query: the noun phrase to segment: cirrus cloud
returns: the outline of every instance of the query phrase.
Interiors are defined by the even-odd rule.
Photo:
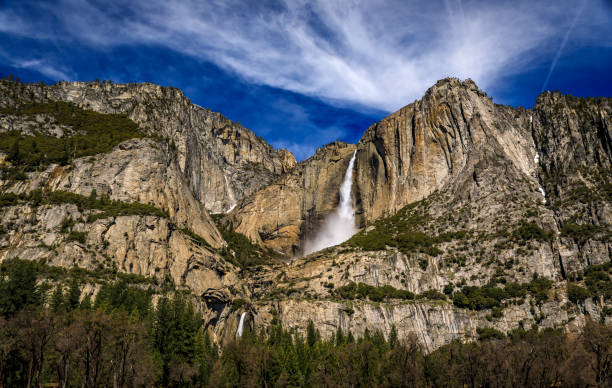
[[[501,78],[550,62],[558,51],[561,39],[566,50],[587,45],[610,45],[612,18],[607,4],[596,0],[588,2],[578,17],[571,1],[517,1],[501,2],[448,0],[439,2],[401,1],[336,0],[255,2],[234,0],[190,1],[134,0],[130,2],[108,1],[61,0],[57,2],[16,3],[0,8],[0,32],[39,40],[72,41],[100,50],[129,45],[159,45],[198,59],[209,61],[251,83],[265,85],[319,98],[333,104],[364,110],[371,109],[391,111],[421,96],[426,88],[445,76],[470,77],[485,89]],[[572,39],[564,38],[573,22]]]

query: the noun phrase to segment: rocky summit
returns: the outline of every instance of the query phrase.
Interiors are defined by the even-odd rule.
[[[188,294],[214,343],[227,344],[247,330],[265,333],[278,322],[288,331],[305,334],[310,323],[327,339],[340,331],[358,336],[377,331],[403,339],[415,336],[428,353],[456,340],[475,340],[486,330],[505,333],[521,328],[557,328],[577,334],[590,319],[612,326],[612,101],[608,98],[578,98],[548,91],[539,96],[532,110],[495,104],[473,81],[450,78],[438,81],[419,99],[369,127],[357,144],[332,143],[318,149],[313,157],[298,163],[289,150],[275,149],[242,125],[190,102],[180,90],[149,84],[115,84],[111,82],[62,82],[52,85],[0,81],[0,261],[17,259],[36,262],[48,282],[61,285],[70,272],[81,271],[81,299],[94,298],[109,280],[120,276],[129,287],[151,290],[154,301],[167,292]],[[304,247],[339,205],[339,189],[346,175],[352,179],[351,197],[358,232],[344,243],[304,256]],[[351,158],[356,153],[352,174],[346,174]]]

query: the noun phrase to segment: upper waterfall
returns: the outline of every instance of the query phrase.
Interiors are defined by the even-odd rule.
[[[352,204],[351,196],[354,164],[357,150],[354,152],[351,158],[339,191],[340,198],[338,207],[335,212],[331,213],[324,222],[321,228],[314,237],[307,240],[304,247],[304,255],[335,245],[342,243],[351,237],[358,230],[355,226],[355,213]]]

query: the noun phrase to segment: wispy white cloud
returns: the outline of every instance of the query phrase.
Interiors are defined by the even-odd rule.
[[[35,71],[51,79],[60,80],[69,80],[73,79],[74,75],[73,71],[68,70],[62,66],[56,66],[49,61],[41,58],[29,59],[19,58],[0,48],[0,60],[1,60],[11,65],[9,66],[19,69],[26,69]]]
[[[27,12],[11,10],[0,11],[0,31],[42,39],[70,39],[98,48],[137,44],[160,45],[197,58],[213,62],[251,82],[280,88],[320,98],[339,105],[391,111],[417,98],[438,79],[447,76],[473,79],[484,89],[503,77],[524,71],[532,66],[549,63],[575,13],[574,1],[514,1],[504,2],[447,0],[442,2],[358,0],[277,1],[273,3],[229,0],[171,2],[164,0],[107,1],[99,4],[81,0],[64,0],[44,10],[51,16],[41,21],[28,18]],[[610,45],[612,17],[601,1],[591,1],[579,17],[571,37],[574,45]]]
[[[61,70],[40,59],[30,59],[28,60],[16,60],[12,61],[12,65],[17,68],[19,68],[37,71],[39,73],[51,79],[62,80],[71,80],[73,77],[72,73],[68,72],[68,73]]]

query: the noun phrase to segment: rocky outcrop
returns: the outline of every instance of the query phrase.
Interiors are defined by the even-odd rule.
[[[611,100],[602,98],[586,99],[547,92],[539,96],[534,109],[533,126],[534,140],[538,150],[539,177],[560,230],[560,238],[559,261],[564,274],[571,278],[587,264],[598,264],[612,261],[612,181],[612,125],[610,119],[612,112]]]
[[[450,300],[430,300],[426,298],[405,301],[395,300],[375,302],[366,299],[344,300],[339,298],[334,290],[351,282],[364,283],[376,287],[389,286],[410,291],[418,295],[429,290],[442,290],[445,285],[459,283],[464,279],[467,284],[485,284],[495,276],[495,268],[476,266],[445,267],[435,258],[419,255],[406,255],[396,251],[376,252],[355,251],[345,248],[336,248],[298,260],[290,265],[272,272],[251,277],[250,284],[267,287],[266,292],[253,292],[251,304],[228,315],[224,327],[215,326],[215,330],[234,332],[241,312],[247,312],[247,324],[258,330],[268,328],[274,319],[291,331],[304,333],[310,320],[325,338],[332,337],[338,329],[361,336],[366,329],[370,331],[379,330],[387,336],[394,325],[401,338],[414,333],[428,352],[454,340],[468,341],[478,339],[477,328],[491,327],[505,333],[518,328],[529,328],[534,325],[551,328],[562,328],[570,332],[579,332],[587,316],[612,323],[610,317],[604,318],[601,302],[589,300],[578,306],[568,301],[565,282],[557,282],[548,293],[548,300],[542,303],[529,296],[518,303],[511,303],[503,309],[500,317],[492,317],[489,309],[478,311],[455,307]],[[543,277],[556,278],[554,267],[544,260],[540,263],[533,263],[528,272],[541,271]],[[515,282],[527,282],[532,279],[532,274],[516,272]],[[429,262],[426,268],[421,267],[419,260],[425,257]]]
[[[65,101],[74,103],[82,108],[104,113],[123,113],[138,124],[142,129],[153,135],[164,138],[176,148],[178,164],[194,195],[211,213],[225,212],[243,198],[268,184],[274,176],[289,171],[297,162],[288,150],[275,150],[251,131],[219,114],[191,103],[179,89],[149,84],[115,84],[108,82],[62,82],[48,86],[40,84],[23,84],[4,81],[0,86],[0,107],[15,106],[28,102]]]
[[[194,198],[184,177],[172,157],[172,152],[167,147],[148,139],[132,139],[119,144],[112,152],[75,160],[71,166],[60,166],[53,164],[44,171],[30,173],[30,179],[20,182],[4,182],[4,192],[25,193],[44,187],[51,190],[60,190],[72,192],[80,195],[89,196],[94,189],[98,195],[106,196],[110,199],[125,202],[138,202],[152,205],[167,212],[174,223],[180,228],[188,228],[205,239],[214,248],[221,248],[225,243],[221,235],[201,203]]]
[[[255,327],[269,327],[272,320],[276,315],[285,329],[292,331],[304,333],[309,321],[312,320],[324,338],[331,338],[340,327],[344,333],[350,332],[357,336],[362,336],[366,329],[372,332],[379,329],[387,338],[394,325],[400,338],[405,338],[412,334],[417,338],[428,353],[454,340],[471,341],[478,339],[477,328],[494,327],[504,333],[534,322],[533,316],[529,311],[529,305],[515,306],[505,311],[504,317],[494,324],[485,318],[487,313],[477,313],[455,308],[451,304],[426,302],[408,303],[393,303],[375,304],[359,301],[348,304],[332,300],[314,301],[288,299],[275,302],[262,303],[259,308],[263,311],[253,319]],[[567,326],[568,313],[558,307],[556,301],[542,306],[538,310],[545,314],[551,312],[546,321],[540,321],[541,327],[562,327],[573,333],[578,333],[584,324],[585,317],[582,313]]]
[[[301,253],[301,244],[305,238],[314,232],[327,214],[336,209],[339,199],[339,189],[355,147],[354,145],[337,142],[318,149],[314,156],[301,163],[289,173],[283,175],[262,190],[243,200],[229,216],[236,231],[247,236],[254,242],[290,256]]]
[[[530,178],[537,167],[533,161],[535,153],[527,114],[523,111],[496,105],[469,79],[463,82],[456,79],[444,79],[428,90],[422,100],[410,104],[370,127],[359,142],[356,169],[356,183],[358,188],[359,208],[365,224],[369,223],[383,215],[390,215],[407,204],[419,200],[448,185],[460,181],[463,173],[483,168],[483,163],[508,163],[510,167]]]

